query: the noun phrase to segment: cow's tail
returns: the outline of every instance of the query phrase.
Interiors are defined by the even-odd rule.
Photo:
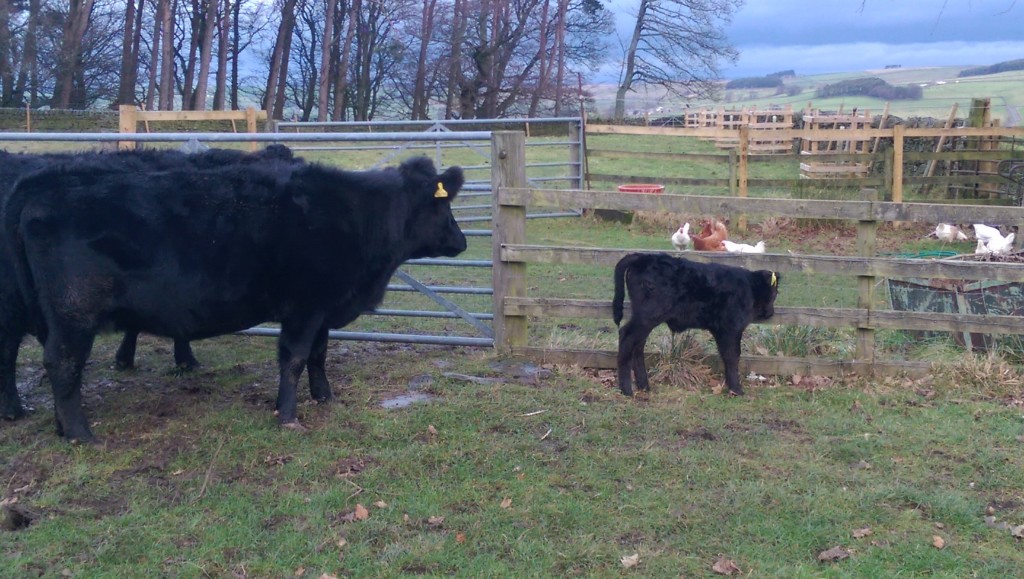
[[[625,277],[627,271],[633,263],[642,257],[642,254],[631,254],[624,257],[616,264],[614,272],[614,294],[612,303],[613,315],[613,319],[616,325],[620,324],[623,317],[623,307],[625,295]]]
[[[24,240],[24,233],[21,229],[23,211],[32,194],[32,190],[38,186],[30,173],[16,182],[2,207],[3,219],[1,235],[5,235],[8,248],[12,257],[16,280],[26,311],[33,334],[42,339],[45,334],[45,326],[38,303],[36,286],[28,260]]]

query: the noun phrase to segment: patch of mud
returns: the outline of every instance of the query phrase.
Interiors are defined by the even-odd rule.
[[[406,408],[414,404],[431,402],[438,399],[436,396],[421,392],[410,392],[385,399],[380,402],[380,406],[386,409],[395,409]]]

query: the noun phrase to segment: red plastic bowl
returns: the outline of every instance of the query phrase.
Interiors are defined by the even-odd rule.
[[[618,191],[625,193],[648,193],[659,194],[663,192],[665,188],[664,185],[656,184],[626,184],[618,186]]]

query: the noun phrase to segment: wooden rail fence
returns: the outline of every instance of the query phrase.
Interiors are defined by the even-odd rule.
[[[858,305],[852,308],[778,307],[770,324],[856,329],[856,350],[852,359],[843,359],[743,356],[743,370],[767,374],[842,375],[853,371],[861,375],[922,374],[929,370],[929,363],[875,359],[875,330],[885,329],[1024,334],[1024,317],[895,311],[876,308],[873,292],[879,280],[893,276],[966,280],[993,280],[1010,283],[1024,283],[1024,264],[971,261],[875,257],[874,235],[881,224],[889,222],[1024,224],[1024,208],[890,202],[878,201],[870,189],[860,201],[803,200],[697,196],[624,194],[612,191],[535,189],[527,187],[523,173],[524,143],[522,132],[496,132],[492,142],[496,191],[494,198],[493,268],[495,345],[500,351],[547,361],[608,368],[615,366],[615,352],[543,348],[529,345],[528,319],[533,315],[548,318],[611,318],[610,300],[529,298],[528,264],[598,264],[607,266],[610,277],[614,264],[625,255],[638,250],[530,245],[526,237],[525,216],[527,207],[599,209],[729,215],[738,214],[846,220],[857,222],[858,256],[771,254],[738,254],[688,251],[686,257],[694,261],[723,263],[756,269],[792,272],[849,276],[858,289]]]
[[[234,132],[238,132],[236,122],[244,122],[246,133],[257,133],[257,121],[267,121],[267,111],[258,111],[251,107],[244,110],[190,111],[140,111],[133,105],[120,105],[119,110],[119,129],[122,134],[137,133],[138,123],[143,123],[145,132],[149,132],[149,122],[178,122],[231,121]],[[135,141],[127,140],[118,142],[119,148],[124,149],[135,147]],[[256,150],[257,142],[253,142],[249,144],[251,150]]]

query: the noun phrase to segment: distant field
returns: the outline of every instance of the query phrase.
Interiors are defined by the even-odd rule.
[[[814,98],[815,90],[824,85],[857,78],[878,77],[893,85],[924,84],[924,99],[913,101],[890,101],[890,114],[902,117],[925,116],[939,118],[946,118],[953,104],[958,103],[958,117],[965,117],[973,98],[991,98],[992,115],[1005,126],[1010,118],[1007,107],[1024,108],[1024,70],[959,79],[956,75],[965,67],[927,67],[861,71],[796,77],[786,81],[787,86],[798,86],[802,92],[793,96],[775,94],[775,89],[765,90],[742,89],[725,91],[720,101],[696,100],[691,101],[671,95],[660,89],[640,90],[627,96],[627,111],[651,111],[652,117],[677,115],[688,105],[692,108],[723,106],[732,109],[790,104],[796,110],[802,110],[810,104],[815,108],[837,110],[841,105],[846,111],[855,107],[878,114],[883,111],[886,100],[866,97],[851,97],[820,99]],[[589,87],[596,99],[590,113],[604,117],[611,116],[615,95],[615,85],[598,85]]]

